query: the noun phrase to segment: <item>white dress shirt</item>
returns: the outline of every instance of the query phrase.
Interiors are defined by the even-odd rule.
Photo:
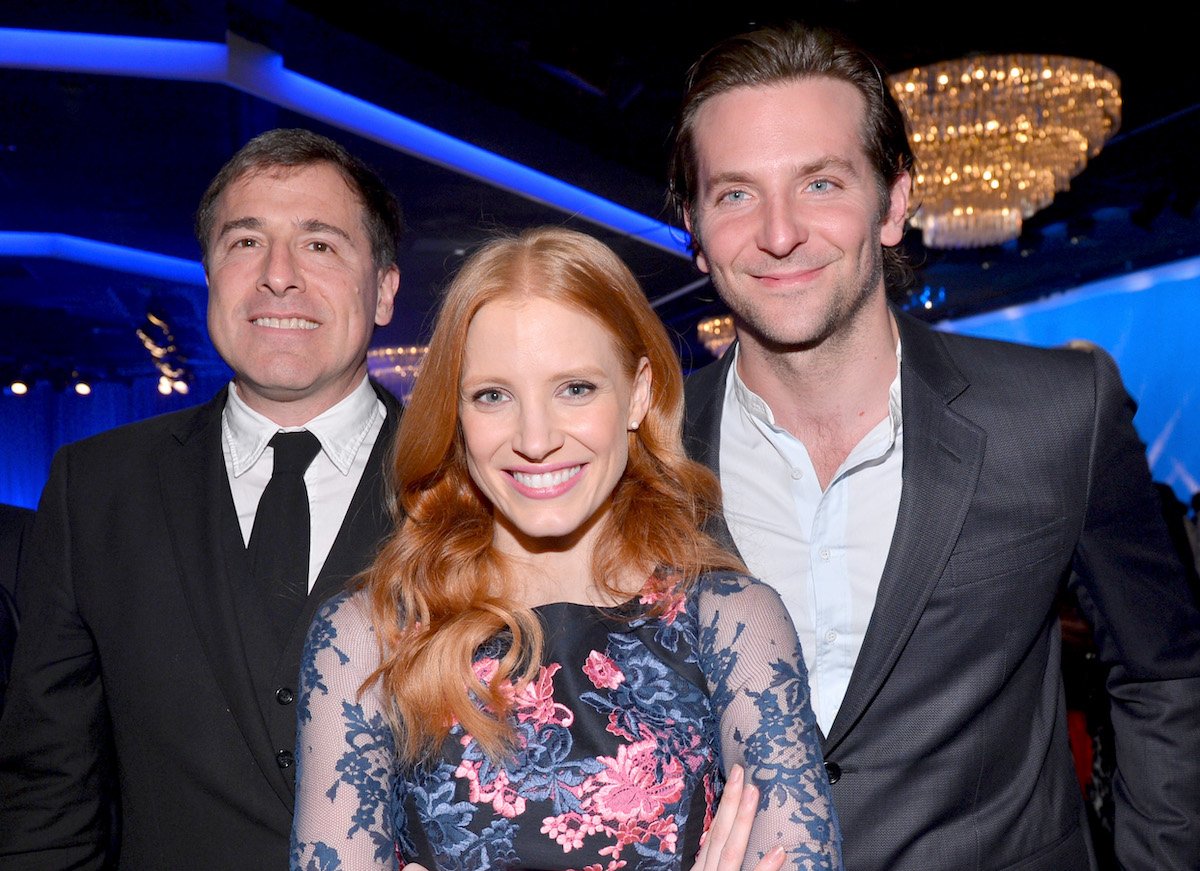
[[[870,619],[896,524],[902,481],[902,441],[899,348],[897,344],[897,374],[889,389],[889,414],[865,435],[838,469],[826,490],[822,491],[805,444],[775,424],[771,408],[740,379],[736,358],[731,366],[723,402],[719,464],[725,516],[731,535],[752,574],[777,588],[796,625],[808,671],[813,709],[822,731],[828,734],[846,691]]]
[[[304,475],[309,503],[311,527],[308,586],[311,590],[332,547],[386,417],[386,409],[365,376],[360,385],[342,401],[300,427],[281,427],[245,404],[233,383],[229,384],[228,399],[222,415],[223,454],[243,540],[248,545],[258,504],[273,471],[273,450],[268,443],[277,432],[307,430],[319,439],[321,449]]]

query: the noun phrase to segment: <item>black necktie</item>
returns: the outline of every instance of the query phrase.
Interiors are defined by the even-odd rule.
[[[302,476],[320,450],[319,440],[308,431],[278,433],[269,441],[274,453],[273,473],[258,504],[248,549],[251,570],[268,603],[268,617],[280,647],[285,644],[308,592],[310,541],[310,517],[307,489]]]

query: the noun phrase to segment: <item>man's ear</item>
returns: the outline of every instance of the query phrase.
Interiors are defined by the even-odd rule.
[[[394,310],[394,303],[400,284],[400,273],[397,265],[393,264],[380,272],[374,323],[378,326],[384,326],[391,321]]]
[[[912,179],[910,174],[906,171],[900,173],[892,184],[889,193],[889,203],[880,230],[880,239],[882,246],[891,247],[899,244],[903,237],[905,224],[908,216],[909,199],[912,186]]]
[[[699,238],[693,227],[692,213],[691,204],[689,203],[684,206],[683,214],[685,227],[691,235],[695,252],[695,261],[698,268],[703,272],[709,274],[709,268],[704,254],[699,243]]]

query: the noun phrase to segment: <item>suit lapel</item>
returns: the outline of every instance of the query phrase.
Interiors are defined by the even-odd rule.
[[[248,746],[267,780],[275,787],[281,778],[272,754],[269,734],[259,706],[239,614],[238,598],[233,591],[232,560],[246,561],[243,552],[232,545],[240,545],[240,536],[230,538],[230,523],[236,532],[237,522],[221,448],[221,414],[227,394],[223,391],[198,411],[196,415],[173,432],[173,441],[159,458],[165,524],[174,549],[180,582],[201,644],[210,663],[213,675]],[[285,792],[280,799],[290,801]]]
[[[984,455],[986,436],[978,426],[950,409],[950,403],[969,386],[945,350],[938,336],[924,325],[898,313],[902,352],[903,483],[896,527],[879,586],[876,602],[845,696],[823,748],[832,752],[869,706],[898,659],[946,565],[973,498]]]
[[[690,458],[706,466],[720,478],[719,460],[720,452],[721,421],[727,380],[735,354],[732,345],[720,359],[692,373],[685,382],[685,403],[684,446]],[[738,558],[742,558],[734,542],[723,513],[719,512],[709,518],[704,530],[723,547]]]
[[[298,623],[293,629],[293,637],[299,631],[301,644],[317,608],[327,599],[343,590],[351,579],[371,563],[378,545],[393,525],[388,506],[390,462],[399,416],[399,405],[392,396],[376,386],[377,391],[387,407],[387,415],[334,543],[309,596]]]

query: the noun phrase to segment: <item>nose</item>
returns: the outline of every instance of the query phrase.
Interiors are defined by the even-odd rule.
[[[259,283],[260,289],[282,297],[289,292],[303,289],[302,274],[293,251],[286,245],[269,245],[263,260],[263,268]]]
[[[785,258],[808,239],[808,230],[801,206],[787,197],[776,196],[766,198],[761,210],[761,222],[759,226],[757,244],[759,249],[777,258]]]
[[[520,409],[513,441],[513,450],[532,462],[542,462],[564,445],[564,435],[552,409],[537,403],[523,403]]]

